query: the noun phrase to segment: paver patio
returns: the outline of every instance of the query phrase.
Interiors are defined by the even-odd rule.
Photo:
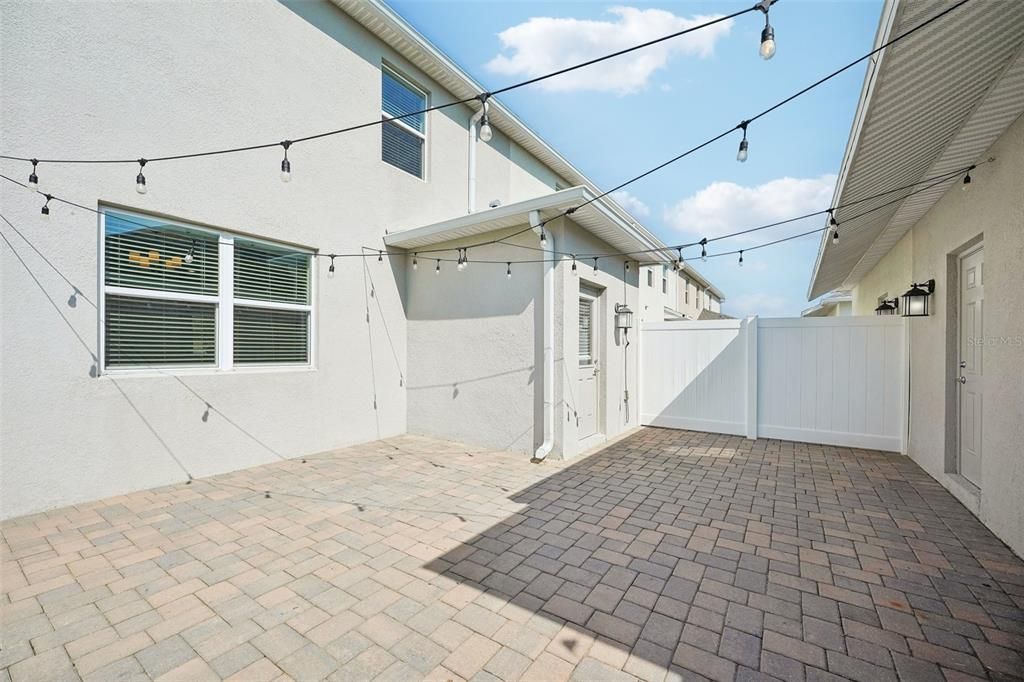
[[[415,437],[402,437],[201,480],[14,520],[4,524],[1,680],[116,679],[358,680],[673,679],[897,680],[1011,679],[1024,671],[1024,564],[910,459],[887,453],[644,428],[595,454],[571,463],[529,464],[524,457]]]

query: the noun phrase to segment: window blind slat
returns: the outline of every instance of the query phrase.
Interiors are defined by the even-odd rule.
[[[216,364],[216,305],[212,303],[194,303],[137,298],[118,295],[107,295],[105,301],[105,366],[122,368],[172,365],[209,366]]]
[[[236,239],[234,249],[234,297],[239,298],[272,302],[308,305],[310,300],[310,255],[264,244]]]
[[[309,312],[236,306],[234,310],[234,363],[239,364],[307,364],[309,360]]]
[[[216,236],[203,232],[186,229],[152,220],[108,212],[105,219],[104,281],[107,285],[153,290],[217,296],[218,291],[218,245]],[[191,253],[192,263],[186,262]]]
[[[401,119],[403,123],[420,132],[425,132],[425,114],[407,115],[413,112],[419,112],[426,108],[426,95],[414,89],[386,70],[382,70],[382,110],[392,117],[407,116]]]
[[[386,162],[417,177],[423,177],[423,155],[424,143],[423,139],[391,122],[385,122],[382,126],[382,159]]]
[[[580,365],[585,365],[590,364],[592,357],[592,301],[580,298],[579,303],[579,343],[578,348]]]

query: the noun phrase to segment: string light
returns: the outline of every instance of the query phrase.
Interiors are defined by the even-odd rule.
[[[146,179],[143,173],[143,170],[147,162],[143,157],[138,160],[139,166],[139,172],[136,179],[136,190],[138,194],[143,195],[147,193]]]
[[[38,191],[38,177],[36,172],[38,163],[39,163],[37,159],[31,159],[32,166],[32,170],[29,176],[28,181],[28,188],[34,191]]]
[[[415,252],[413,255],[413,260],[412,267],[414,271],[418,270],[418,266],[417,255]]]
[[[706,252],[707,238],[702,238],[700,242],[701,248],[701,258],[703,262],[707,262],[707,250]]]
[[[193,263],[194,259],[194,254],[197,242],[193,239],[191,243],[190,247],[184,258],[184,262],[187,264]]]
[[[971,166],[968,170],[963,179],[962,186],[962,190],[966,192],[970,189],[970,186],[972,182],[970,172],[975,166]]]
[[[683,250],[682,246],[677,247],[678,253],[676,264],[677,269],[683,269],[684,261],[682,251]]]
[[[595,274],[599,272],[598,263],[598,258],[596,257],[592,260],[594,260],[593,270]]]
[[[489,142],[493,136],[493,132],[489,122],[489,94],[485,93],[480,97],[482,104],[482,109],[483,113],[480,122],[479,134],[480,138],[483,142]]]
[[[761,34],[760,55],[764,60],[769,60],[775,55],[776,49],[776,44],[773,29],[769,22],[769,9],[775,0],[762,0],[754,7],[763,12],[765,17],[765,26]]]
[[[748,157],[748,150],[749,146],[747,138],[747,127],[750,122],[745,120],[738,125],[742,131],[742,138],[740,142],[736,158],[741,163],[746,161]]]
[[[740,267],[742,267],[744,262],[743,257],[743,250],[739,250],[739,256],[738,263]]]
[[[288,158],[288,150],[292,143],[290,140],[286,140],[279,143],[283,147],[284,155],[281,164],[280,179],[281,177],[282,182],[287,183],[291,181],[291,166],[290,161]]]
[[[511,262],[507,262],[507,268],[506,275],[507,279],[511,279],[512,278],[511,267]]]
[[[335,257],[332,253],[330,256],[330,263],[328,269],[328,278],[333,278],[335,274]]]
[[[378,251],[378,262],[383,262],[383,251],[379,250]]]
[[[547,243],[547,239],[546,234],[544,230],[544,224],[541,224],[540,239],[540,243],[542,247],[546,247]]]
[[[45,217],[49,216],[50,210],[48,205],[53,197],[49,194],[44,194],[46,200],[44,204],[41,209],[41,214]]]
[[[571,271],[573,276],[577,276],[577,271],[576,258],[574,254],[572,257],[572,264]]]
[[[439,275],[441,270],[441,268],[440,263],[441,263],[440,259],[436,259],[435,275]]]
[[[834,215],[834,209],[830,208],[827,212],[829,216],[829,226],[832,230],[832,237],[831,239],[833,245],[838,244],[839,240],[839,231],[838,229],[839,225]]]
[[[466,260],[466,256],[463,249],[459,247],[458,254],[457,271],[463,271],[467,266]]]

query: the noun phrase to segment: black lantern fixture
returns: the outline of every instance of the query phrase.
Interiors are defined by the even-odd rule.
[[[883,299],[879,305],[875,310],[875,315],[895,315],[898,310],[899,298],[894,298],[892,299]]]
[[[929,299],[935,288],[935,279],[930,279],[923,283],[913,283],[910,288],[902,297],[902,317],[929,316]]]

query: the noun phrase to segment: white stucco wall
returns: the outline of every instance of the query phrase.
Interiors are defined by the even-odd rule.
[[[93,213],[54,203],[49,221],[40,220],[40,197],[0,182],[0,209],[28,242],[3,223],[0,228],[13,247],[0,243],[2,314],[1,392],[3,518],[183,480],[186,470],[197,477],[405,432],[406,426],[407,331],[403,303],[405,263],[345,260],[331,281],[322,262],[315,284],[316,354],[314,370],[94,377],[98,337],[98,220]],[[176,4],[172,3],[0,3],[1,111],[4,153],[47,158],[154,156],[279,140],[373,120],[380,116],[380,65],[384,59],[431,92],[432,105],[451,98],[331,4],[316,2],[264,2]],[[40,165],[41,189],[94,208],[103,202],[336,253],[380,246],[383,234],[465,214],[467,207],[467,108],[455,107],[428,115],[427,180],[420,180],[380,161],[380,130],[372,128],[291,148],[293,182],[284,185],[278,178],[281,149],[147,165],[148,195],[134,193],[135,165]],[[481,145],[477,196],[512,201],[551,191],[555,175],[498,133],[491,145]],[[1,172],[25,181],[30,165],[4,160]]]
[[[1024,436],[1024,216],[1024,118],[1018,119],[981,158],[995,157],[995,161],[976,168],[969,193],[955,185],[860,283],[855,291],[855,309],[859,315],[883,293],[902,294],[912,281],[936,280],[936,289],[930,301],[930,317],[909,319],[911,350],[911,417],[909,455],[956,496],[1019,555],[1024,555],[1024,457],[1020,454]],[[957,255],[967,245],[984,238],[984,383],[982,422],[982,475],[978,489],[956,474],[957,328]]]
[[[872,315],[879,304],[878,299],[883,296],[889,299],[898,298],[909,289],[913,254],[913,230],[909,230],[891,249],[857,284],[852,290],[853,302],[853,315]]]
[[[512,264],[513,279],[506,279],[504,261],[538,257],[537,253],[498,245],[471,249],[469,268],[459,273],[453,263],[443,262],[441,275],[434,274],[435,261],[420,255],[418,270],[412,271],[410,256],[406,264],[409,348],[408,431],[486,447],[506,449],[531,455],[543,439],[543,352],[541,328],[543,321],[543,268],[541,264]],[[572,276],[570,260],[556,265],[555,312],[555,448],[550,456],[565,459],[581,453],[574,416],[578,376],[578,296],[581,282],[603,289],[597,308],[602,319],[599,429],[610,439],[637,424],[637,333],[633,332],[629,349],[614,327],[614,304],[623,302],[638,310],[637,269],[635,261],[626,274],[623,259],[601,259],[597,274],[589,262],[578,262],[577,276]],[[556,250],[570,252],[604,252],[616,250],[565,218],[548,225]],[[529,231],[510,240],[515,243],[536,248],[537,236]],[[457,247],[480,239],[448,242],[431,248]],[[628,420],[624,392],[628,386],[632,403]],[[496,265],[479,261],[498,260]]]

